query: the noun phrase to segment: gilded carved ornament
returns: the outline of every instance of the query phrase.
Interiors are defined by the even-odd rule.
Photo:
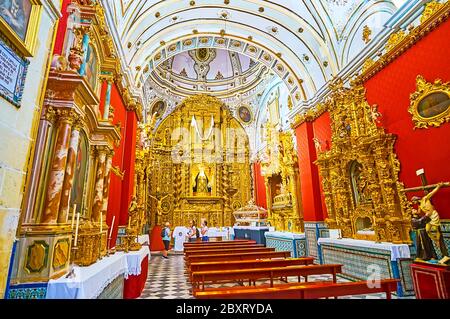
[[[410,102],[409,113],[412,114],[412,119],[415,125],[415,128],[427,128],[431,126],[438,127],[443,124],[450,121],[450,82],[443,83],[441,79],[434,80],[434,83],[428,82],[420,75],[416,78],[417,91],[410,95]]]

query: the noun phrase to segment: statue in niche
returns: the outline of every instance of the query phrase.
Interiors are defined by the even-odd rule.
[[[203,169],[201,169],[199,173],[197,175],[195,179],[195,185],[193,189],[193,192],[196,193],[203,193],[203,194],[207,193],[211,193],[212,189],[211,185],[209,182],[209,180],[205,173]]]
[[[350,167],[350,176],[351,180],[352,190],[356,204],[367,202],[370,198],[370,195],[368,193],[368,183],[367,179],[364,175],[362,165],[355,160]]]

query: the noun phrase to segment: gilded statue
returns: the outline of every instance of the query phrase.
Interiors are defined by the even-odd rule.
[[[157,201],[156,219],[156,224],[154,225],[159,225],[161,224],[162,208],[162,204],[163,200],[169,196],[171,194],[168,194],[159,199],[156,197],[150,194],[148,196],[153,199]]]
[[[440,262],[444,263],[450,260],[448,256],[448,251],[443,238],[440,227],[440,218],[439,214],[431,202],[431,198],[435,195],[444,184],[443,182],[439,182],[433,190],[421,198],[422,197],[415,196],[411,199],[413,204],[418,204],[417,215],[421,215],[422,212],[428,219],[425,225],[425,230],[428,235],[436,244],[439,248],[443,257]],[[432,256],[434,252],[427,252],[428,255]]]

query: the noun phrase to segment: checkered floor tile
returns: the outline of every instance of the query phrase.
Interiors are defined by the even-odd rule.
[[[146,285],[140,298],[145,299],[192,299],[192,287],[190,283],[187,279],[187,275],[185,272],[183,255],[170,254],[168,259],[164,259],[161,254],[152,253],[149,264],[149,273]],[[385,294],[371,294],[367,295],[360,295],[340,297],[338,299],[385,299]],[[331,281],[331,275],[317,275],[308,277],[308,281]],[[209,287],[230,287],[237,286],[237,283],[222,283],[224,284],[209,285]],[[348,282],[348,280],[338,276],[338,282]],[[288,282],[296,282],[297,279],[291,277]],[[395,299],[397,298],[394,294],[391,298]],[[411,298],[415,297],[406,297],[400,299]],[[264,283],[262,280],[260,283]]]

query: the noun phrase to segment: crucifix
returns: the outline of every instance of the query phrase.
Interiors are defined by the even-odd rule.
[[[425,260],[432,259],[436,256],[433,245],[431,244],[430,239],[433,240],[441,252],[442,258],[438,263],[445,264],[450,262],[450,258],[448,256],[448,251],[443,238],[440,228],[440,216],[430,200],[442,187],[450,187],[450,182],[441,182],[436,184],[428,185],[424,170],[425,169],[420,169],[415,173],[421,178],[422,186],[404,189],[403,192],[424,191],[425,195],[423,197],[413,196],[411,202],[418,205],[417,210],[413,208],[413,215],[412,224],[417,233],[417,239],[416,243],[418,256],[421,259],[420,255],[426,256]]]

